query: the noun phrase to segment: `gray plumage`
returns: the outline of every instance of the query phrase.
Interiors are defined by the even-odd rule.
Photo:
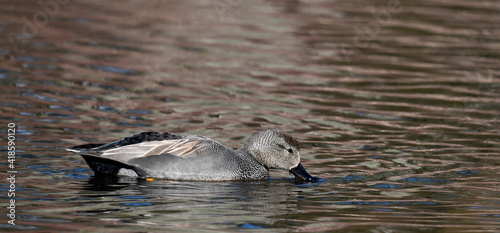
[[[88,144],[73,147],[67,150],[81,155],[96,174],[122,175],[133,176],[162,178],[176,180],[221,181],[226,180],[259,180],[268,179],[270,168],[289,170],[298,177],[307,182],[316,182],[315,178],[311,177],[300,164],[300,152],[298,142],[290,135],[279,129],[274,128],[261,130],[253,133],[242,147],[236,150],[230,149],[216,141],[202,136],[173,134],[169,133],[147,132],[136,134],[108,144]]]

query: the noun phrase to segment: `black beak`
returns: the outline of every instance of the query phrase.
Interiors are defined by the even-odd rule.
[[[308,173],[307,172],[300,162],[297,166],[289,170],[291,174],[295,175],[295,179],[296,183],[314,183],[318,182],[319,178],[315,177],[313,177]]]

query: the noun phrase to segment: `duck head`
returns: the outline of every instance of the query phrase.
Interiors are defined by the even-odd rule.
[[[296,182],[302,183],[306,182],[311,183],[317,182],[318,178],[311,176],[300,163],[300,153],[299,144],[292,136],[281,130],[276,128],[266,129],[258,131],[252,134],[247,141],[244,146],[247,151],[260,163],[268,169],[281,169],[289,171],[291,174],[295,175]]]

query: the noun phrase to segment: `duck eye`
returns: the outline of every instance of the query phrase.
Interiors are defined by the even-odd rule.
[[[281,144],[277,144],[277,146],[283,149],[286,149],[289,153],[293,153],[293,149],[291,148],[287,148],[283,145]]]

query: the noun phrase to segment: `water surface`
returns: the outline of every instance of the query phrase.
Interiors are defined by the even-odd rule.
[[[6,0],[0,11],[1,94],[0,105],[0,125],[2,150],[0,194],[3,212],[7,213],[9,187],[8,136],[8,123],[16,124],[16,226],[9,225],[7,216],[0,223],[0,231],[6,231],[164,232],[190,231],[203,232],[263,231],[274,232],[500,232],[500,69],[500,3],[496,1],[378,1],[218,1],[66,1],[46,9],[37,3]],[[204,135],[237,149],[253,131],[267,127],[279,127],[291,133],[301,142],[302,163],[311,174],[323,178],[326,182],[310,185],[296,185],[288,172],[272,171],[270,180],[255,182],[188,182],[96,177],[80,157],[63,149],[81,143],[106,142],[143,131],[166,131]]]

